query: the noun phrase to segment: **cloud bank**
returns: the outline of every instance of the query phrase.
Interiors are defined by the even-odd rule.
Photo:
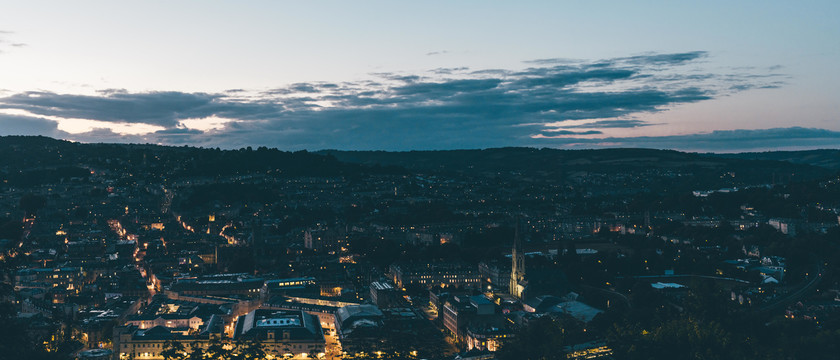
[[[759,73],[752,69],[737,69],[723,73],[702,70],[708,54],[700,51],[671,54],[650,54],[593,61],[562,59],[540,59],[526,62],[524,70],[455,68],[437,69],[422,74],[374,73],[369,79],[352,82],[310,82],[263,90],[232,89],[221,93],[189,93],[169,91],[134,93],[118,89],[104,90],[95,95],[62,94],[40,91],[23,92],[0,98],[0,130],[4,134],[39,134],[86,142],[133,142],[230,148],[267,146],[290,150],[342,149],[389,150],[476,148],[507,146],[588,147],[624,146],[726,151],[736,144],[767,148],[770,140],[796,146],[797,139],[832,147],[840,146],[837,132],[802,128],[720,132],[679,136],[651,137],[621,137],[621,131],[654,125],[639,116],[664,111],[677,105],[695,103],[753,89],[784,86],[785,74]]]

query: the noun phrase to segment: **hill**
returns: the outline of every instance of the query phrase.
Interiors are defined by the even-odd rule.
[[[786,152],[722,155],[687,153],[667,150],[637,149],[567,150],[524,148],[499,148],[479,150],[419,151],[400,152],[356,151],[287,152],[263,147],[226,150],[207,148],[161,146],[146,144],[82,144],[42,137],[0,136],[0,176],[8,186],[26,186],[58,181],[65,178],[84,177],[94,170],[133,174],[151,181],[198,176],[209,177],[255,174],[285,177],[294,176],[330,177],[381,174],[428,174],[455,177],[495,177],[512,181],[520,179],[561,184],[579,184],[584,181],[594,187],[617,186],[651,189],[695,189],[744,186],[813,179],[833,174],[840,169],[838,151]]]
[[[840,170],[840,150],[834,149],[822,149],[820,150],[796,151],[781,151],[761,152],[730,154],[717,154],[712,156],[727,158],[732,158],[754,160],[765,160],[784,161],[797,164],[804,164],[823,167],[830,169]]]
[[[198,176],[213,177],[220,176],[243,175],[254,173],[271,174],[278,176],[341,176],[388,171],[400,171],[393,169],[371,168],[361,165],[341,162],[332,157],[303,151],[287,152],[268,148],[228,150],[188,147],[177,147],[143,144],[83,144],[37,136],[0,136],[0,176],[6,185],[21,187],[53,182],[66,178],[89,176],[91,170],[130,174],[135,177],[153,181]]]
[[[512,148],[477,150],[388,152],[376,151],[344,151],[326,150],[318,153],[332,156],[341,161],[367,165],[398,166],[415,171],[428,172],[454,172],[490,175],[496,173],[514,173],[550,176],[564,176],[578,172],[609,174],[622,173],[643,173],[653,171],[672,171],[689,173],[702,177],[729,174],[748,178],[748,182],[771,182],[775,179],[804,179],[824,176],[832,172],[828,169],[803,162],[788,162],[771,159],[744,159],[733,156],[714,156],[668,150],[638,149],[560,150],[556,149]]]

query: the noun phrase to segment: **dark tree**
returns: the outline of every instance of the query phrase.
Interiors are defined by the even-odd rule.
[[[220,339],[213,337],[210,341],[206,350],[204,353],[205,357],[209,359],[220,360],[226,360],[230,359],[231,355],[231,351],[225,348],[224,343]]]
[[[566,344],[566,339],[565,332],[560,323],[547,316],[545,316],[532,322],[518,332],[514,338],[504,343],[496,355],[499,360],[547,360],[556,359],[561,360],[566,358],[563,348]]]
[[[26,216],[34,215],[37,211],[46,206],[47,201],[45,197],[29,193],[22,196],[19,202],[19,207],[25,212]]]
[[[184,360],[187,358],[186,354],[186,350],[184,346],[181,342],[173,340],[167,340],[164,344],[161,352],[161,356],[166,360]]]

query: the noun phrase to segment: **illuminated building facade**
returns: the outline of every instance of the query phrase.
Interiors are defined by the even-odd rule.
[[[181,343],[187,352],[191,352],[191,347],[195,345],[206,348],[212,338],[221,338],[223,331],[223,320],[219,317],[213,316],[196,331],[190,332],[190,328],[179,328],[160,326],[145,329],[141,329],[135,325],[118,326],[114,328],[113,342],[114,358],[121,360],[137,359],[146,360],[161,360],[165,358],[161,354],[167,341],[176,341]]]
[[[463,287],[480,287],[481,283],[481,278],[476,268],[472,265],[461,263],[439,262],[437,263],[395,263],[390,266],[390,273],[393,280],[397,287],[404,288],[409,285],[418,285],[425,288],[430,288],[437,285]]]
[[[167,291],[178,295],[243,295],[251,297],[258,297],[265,281],[261,278],[253,277],[246,274],[238,273],[240,274],[224,274],[205,276],[197,278],[181,278],[176,280]]]
[[[278,357],[282,357],[288,354],[295,356],[316,356],[325,352],[326,342],[319,318],[302,310],[280,310],[258,309],[237,318],[233,340],[259,340],[264,346],[267,353]]]

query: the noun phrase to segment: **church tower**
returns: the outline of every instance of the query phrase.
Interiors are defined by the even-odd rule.
[[[512,262],[509,289],[509,294],[522,300],[527,283],[525,277],[525,273],[524,252],[522,248],[522,243],[520,227],[520,221],[517,219],[515,226],[515,231],[512,252]]]

